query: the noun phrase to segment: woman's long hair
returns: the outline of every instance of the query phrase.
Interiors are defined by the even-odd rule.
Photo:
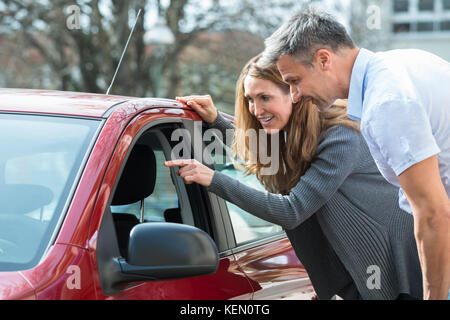
[[[346,102],[342,100],[338,101],[327,112],[319,112],[317,108],[312,102],[301,99],[298,103],[293,104],[292,113],[285,127],[274,136],[279,145],[279,168],[275,174],[268,175],[262,174],[261,170],[271,164],[263,164],[259,156],[260,149],[259,134],[263,128],[255,116],[250,113],[248,103],[245,97],[244,82],[247,75],[261,79],[270,80],[287,94],[289,94],[289,85],[284,82],[275,64],[267,68],[262,68],[257,65],[260,55],[250,60],[242,71],[236,85],[235,116],[236,127],[234,141],[234,151],[238,158],[244,160],[244,171],[248,174],[255,174],[258,179],[268,191],[274,193],[289,194],[290,190],[296,185],[309,167],[314,158],[321,133],[328,128],[334,125],[343,125],[359,131],[359,124],[349,119],[346,114]],[[247,132],[252,129],[256,131],[258,137],[256,140],[257,148],[251,147],[251,141]],[[273,159],[275,155],[271,155],[271,148],[270,137],[268,134],[265,153]]]

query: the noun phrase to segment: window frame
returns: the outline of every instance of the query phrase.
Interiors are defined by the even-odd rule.
[[[225,253],[229,253],[230,246],[227,240],[227,235],[221,217],[221,207],[217,205],[216,198],[210,196],[204,187],[196,184],[186,185],[182,179],[175,174],[177,168],[170,168],[174,178],[174,184],[180,201],[180,191],[185,203],[189,206],[193,214],[194,224],[193,226],[202,230],[209,234],[216,244],[222,257]],[[114,185],[112,189],[102,217],[102,222],[105,218],[105,215],[109,215],[112,221],[112,214],[110,208],[111,203],[129,156],[134,147],[141,137],[150,130],[160,130],[162,125],[173,126],[173,130],[179,128],[188,130],[192,137],[191,124],[192,120],[183,118],[163,118],[154,120],[150,118],[146,123],[141,126],[131,142],[122,162],[119,170],[115,178]],[[107,237],[118,246],[118,239],[116,233],[109,230]],[[167,145],[164,147],[164,142],[160,140],[166,158]],[[193,196],[197,199],[201,199],[201,201],[189,201]],[[188,141],[183,133],[183,143]],[[120,136],[116,148],[120,141],[124,137]],[[168,140],[164,133],[159,131]],[[135,119],[141,115],[136,115]],[[147,114],[143,117],[149,117]],[[221,222],[216,223],[217,220]]]
[[[234,235],[231,224],[231,220],[227,219],[227,215],[228,213],[225,201],[213,193],[207,191],[207,188],[197,185],[200,189],[204,196],[208,198],[207,205],[209,207],[211,226],[215,234],[216,238],[213,238],[218,248],[220,258],[228,256],[232,254],[231,250],[236,244],[234,240]],[[184,129],[188,130],[190,137],[203,137],[202,127],[196,126],[195,123],[200,121],[185,119],[181,119]],[[192,158],[199,160],[196,153],[201,150],[195,150],[192,146],[192,140],[191,143],[191,152]],[[202,155],[205,148],[205,144],[202,138],[201,151]],[[207,124],[201,121],[202,126]]]
[[[287,238],[287,236],[284,230],[279,231],[275,233],[262,237],[249,240],[241,243],[237,243],[236,238],[235,232],[233,226],[229,209],[226,201],[213,193],[209,192],[210,199],[214,199],[215,204],[220,212],[222,221],[226,231],[227,235],[227,239],[230,247],[229,252],[234,254],[255,248],[259,246]],[[202,128],[201,132],[196,132],[197,135],[203,136],[204,129],[209,129],[209,127],[206,123],[202,122]],[[206,145],[202,139],[202,154],[205,149]],[[215,169],[213,165],[210,165],[211,169]],[[229,117],[235,118],[233,116],[226,114]],[[224,141],[221,142],[225,145]],[[221,255],[225,253],[221,253]]]

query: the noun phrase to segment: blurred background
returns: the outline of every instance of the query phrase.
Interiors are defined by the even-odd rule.
[[[307,6],[315,6],[334,14],[347,28],[358,46],[377,51],[398,48],[420,48],[434,53],[450,61],[450,0],[318,0],[314,1],[288,0],[97,0],[90,1],[76,0],[29,1],[0,0],[0,87],[33,88],[100,93],[105,93],[110,83],[138,11],[143,9],[114,85],[110,93],[129,96],[173,98],[178,95],[201,94],[210,94],[220,110],[234,115],[234,88],[241,69],[249,59],[263,50],[264,40],[284,21]]]

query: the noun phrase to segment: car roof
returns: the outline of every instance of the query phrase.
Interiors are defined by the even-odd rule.
[[[0,111],[51,114],[100,118],[106,117],[110,114],[109,110],[114,106],[129,102],[135,107],[138,103],[142,108],[145,104],[148,107],[159,105],[188,109],[190,108],[175,101],[166,99],[140,98],[123,96],[100,94],[50,90],[27,89],[5,88],[0,88]]]

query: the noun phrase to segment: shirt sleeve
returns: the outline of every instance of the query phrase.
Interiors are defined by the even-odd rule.
[[[232,147],[233,142],[234,138],[234,132],[235,128],[231,121],[230,121],[226,119],[218,112],[218,114],[214,122],[208,125],[210,129],[219,130],[221,134],[217,136],[222,137],[222,141],[225,142],[228,147]]]
[[[325,137],[318,146],[316,156],[310,167],[301,178],[297,185],[292,189],[289,195],[276,194],[257,190],[219,172],[215,171],[212,182],[208,190],[233,203],[248,212],[262,219],[281,226],[286,229],[293,229],[311,216],[329,200],[355,168],[360,161],[359,157],[361,137],[357,131],[346,127],[337,126],[328,130]]]
[[[391,182],[390,171],[398,177],[402,172],[413,165],[439,153],[440,149],[437,144],[433,134],[429,118],[424,107],[415,101],[398,99],[399,100],[392,100],[375,105],[368,110],[367,115],[363,115],[362,124],[362,132],[367,141],[372,155],[383,176]]]

